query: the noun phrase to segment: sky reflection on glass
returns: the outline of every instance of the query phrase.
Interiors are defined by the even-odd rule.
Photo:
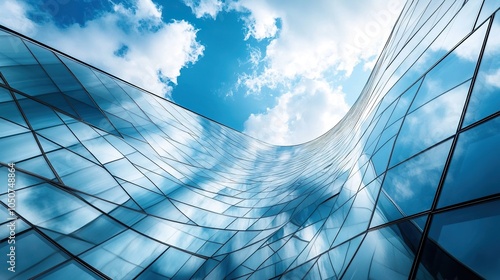
[[[497,69],[494,36],[498,20],[473,27],[481,6],[477,1],[469,1],[463,6],[451,1],[425,3],[419,1],[407,5],[360,98],[345,118],[322,137],[301,145],[283,147],[266,144],[179,107],[166,100],[9,32],[0,32],[0,41],[18,44],[0,44],[0,101],[0,147],[0,174],[6,178],[8,162],[16,162],[19,250],[24,253],[33,247],[44,249],[19,263],[19,277],[66,277],[71,274],[118,279],[165,277],[176,279],[195,278],[307,278],[350,277],[407,279],[413,267],[418,279],[451,273],[449,267],[466,274],[494,278],[499,274],[486,266],[496,262],[493,234],[497,233],[495,207],[500,197],[496,189],[500,127],[495,93],[491,85]],[[3,210],[7,209],[7,189],[0,191]],[[0,242],[0,247],[6,249],[8,244],[5,236]],[[3,269],[0,278],[12,277]],[[485,36],[489,36],[485,49],[481,54]],[[3,214],[1,223],[4,227],[8,216]],[[476,255],[489,261],[477,262]],[[441,261],[441,265],[433,266],[433,260]],[[464,125],[460,126],[466,108]],[[480,232],[484,238],[475,238]]]

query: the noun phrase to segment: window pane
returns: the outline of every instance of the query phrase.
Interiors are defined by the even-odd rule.
[[[426,242],[418,272],[417,279],[433,279],[437,278],[446,279],[499,279],[500,275],[498,268],[500,261],[500,244],[498,240],[498,234],[500,230],[500,200],[463,208],[435,215],[433,219],[428,238]]]
[[[399,135],[397,139],[391,161],[391,166],[396,164],[438,142],[452,135],[456,132],[469,86],[469,81],[438,97],[410,114],[406,116]]]
[[[395,219],[414,214],[430,209],[434,197],[451,144],[451,140],[450,140],[417,156],[388,171],[386,175],[374,218],[373,226],[389,222]]]
[[[113,279],[131,279],[136,276],[141,272],[164,251],[169,247],[143,236],[131,230],[128,230],[86,253],[82,254],[82,259],[84,260]]]
[[[49,272],[36,279],[59,280],[67,279],[76,280],[88,280],[95,279],[97,280],[102,278],[98,276],[92,272],[75,261],[71,261]]]
[[[419,227],[412,221],[405,221],[392,226],[369,232],[346,272],[341,278],[344,279],[408,279],[408,277],[422,233]]]
[[[489,34],[489,38],[485,49],[483,55],[480,67],[467,110],[464,122],[464,126],[466,126],[498,111],[500,107],[500,61],[498,58],[500,51],[498,36],[500,32],[500,14],[498,12]]]
[[[498,187],[500,180],[500,174],[497,169],[500,165],[500,117],[496,118],[467,131],[459,135],[457,144],[444,184],[439,202],[440,207],[489,195],[499,193],[500,189]]]
[[[6,269],[8,264],[4,261],[3,267],[0,270],[0,279],[12,279],[13,274],[18,279],[30,279],[40,273],[65,261],[68,257],[43,237],[33,230],[16,235],[15,252],[16,257],[15,262],[15,274]],[[8,259],[6,255],[10,253],[10,245],[6,240],[0,244],[0,250],[4,259]]]
[[[8,163],[21,161],[25,159],[33,157],[42,154],[31,132],[25,133],[7,137],[0,138],[0,162]]]

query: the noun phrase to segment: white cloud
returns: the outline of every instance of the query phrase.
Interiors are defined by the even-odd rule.
[[[277,20],[279,17],[279,11],[267,1],[242,0],[236,1],[228,3],[228,9],[237,11],[247,14],[243,18],[247,31],[245,38],[245,41],[251,37],[253,37],[258,40],[274,37],[278,31]]]
[[[380,0],[374,1],[335,1],[325,0],[317,1],[313,4],[302,1],[290,1],[285,4],[279,1],[267,0],[241,0],[228,5],[238,11],[248,11],[248,15],[243,16],[248,30],[247,37],[253,37],[258,40],[266,38],[272,38],[266,50],[265,69],[260,73],[256,73],[255,78],[267,81],[282,78],[292,79],[297,77],[316,78],[321,77],[325,72],[333,69],[337,72],[344,71],[348,77],[356,65],[371,58],[380,52],[401,9],[403,1],[395,0],[388,2]],[[281,29],[278,33],[278,18],[281,23]]]
[[[379,1],[343,1],[319,0],[312,3],[296,0],[284,2],[273,0],[241,0],[228,3],[228,9],[241,12],[247,30],[246,39],[252,37],[257,40],[269,39],[269,43],[258,61],[253,54],[250,58],[251,63],[260,62],[259,67],[254,67],[253,72],[240,75],[237,85],[246,89],[247,94],[259,94],[267,89],[280,92],[287,92],[278,98],[278,104],[264,113],[251,115],[245,124],[245,132],[265,141],[275,144],[295,144],[315,138],[334,126],[348,110],[344,95],[338,86],[332,86],[332,82],[347,79],[356,65],[362,63],[365,70],[373,68],[377,56],[381,51],[403,6],[403,0]],[[302,85],[296,89],[297,84]]]
[[[27,14],[33,7],[18,2],[10,1],[0,7],[0,23],[15,30],[30,36],[53,47],[155,93],[169,97],[171,89],[171,83],[175,84],[182,68],[194,63],[202,56],[204,48],[196,39],[196,29],[186,21],[174,21],[166,24],[162,20],[162,10],[150,0],[137,0],[131,8],[118,4],[113,6],[113,12],[106,12],[93,19],[88,21],[83,25],[75,24],[65,27],[60,27],[51,21],[39,23],[28,20]],[[125,50],[120,57],[116,53],[121,47]]]
[[[191,9],[193,13],[198,18],[206,17],[210,17],[213,19],[215,19],[218,13],[222,10],[223,6],[222,2],[218,0],[184,0],[185,5],[186,5],[191,8]]]
[[[27,6],[22,3],[20,3],[13,1],[2,1],[0,4],[0,24],[9,27],[15,27],[15,30],[26,35],[30,35],[34,32],[35,28],[35,24],[30,20],[26,16]]]
[[[335,125],[345,114],[349,108],[345,101],[342,88],[333,89],[326,81],[322,81],[307,79],[302,79],[292,90],[278,97],[278,101],[276,106],[272,108],[268,108],[266,112],[261,114],[252,114],[245,123],[245,127],[244,132],[254,137],[273,144],[288,145],[298,144],[315,138],[319,136]]]
[[[496,69],[490,73],[486,73],[485,76],[485,81],[487,86],[490,86],[494,88],[500,88],[500,69]]]

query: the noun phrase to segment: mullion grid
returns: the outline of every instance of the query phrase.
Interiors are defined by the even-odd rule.
[[[462,109],[462,113],[453,139],[449,154],[446,160],[442,173],[430,211],[429,217],[425,225],[418,250],[416,253],[413,265],[409,275],[409,279],[416,279],[418,268],[421,260],[423,247],[425,246],[432,222],[433,217],[436,212],[437,205],[448,170],[449,169],[458,140],[459,136],[463,130],[461,128],[463,124],[466,112],[474,86],[487,42],[489,37],[495,14],[493,14],[490,19],[482,44],[480,54],[477,62],[472,80],[465,103]],[[469,129],[480,124],[479,122],[467,128]],[[467,201],[460,204],[463,205],[468,205]]]
[[[464,129],[460,129],[461,125],[462,125],[465,112],[465,107],[466,109],[470,98],[471,90],[470,88],[469,91],[462,115],[460,119],[459,126],[457,129],[457,132],[454,137],[453,145],[446,162],[445,168],[442,174],[441,181],[438,188],[433,205],[431,212],[423,212],[416,214],[412,216],[406,217],[400,220],[394,221],[388,224],[384,224],[383,227],[399,222],[413,218],[419,216],[425,215],[429,213],[433,214],[442,211],[442,209],[436,210],[436,203],[441,187],[442,187],[443,179],[449,166],[451,159],[451,155],[456,145],[457,138],[459,133],[486,121],[496,116],[498,116],[498,112],[493,115],[486,118]],[[419,248],[419,254],[422,247],[422,244],[428,231],[429,226],[431,218],[430,217],[426,224],[425,230],[425,234],[421,237],[421,244]],[[479,60],[480,62],[483,53],[486,40],[485,40],[481,51],[481,55]],[[474,76],[474,81],[476,77],[479,65],[476,68]],[[490,25],[487,32],[486,37],[488,37],[489,31],[492,23],[490,21]],[[368,230],[360,234],[363,234],[371,230],[377,229],[380,227],[376,227],[376,228]],[[486,198],[487,199],[493,199],[497,198],[497,196]],[[311,265],[311,269],[313,269],[315,265]],[[411,269],[415,271],[415,266]],[[455,207],[459,207],[464,205],[454,206]],[[485,200],[484,199],[480,199],[479,201]],[[319,256],[316,257],[319,259]],[[51,163],[47,161],[49,164]],[[361,241],[360,247],[362,243]]]

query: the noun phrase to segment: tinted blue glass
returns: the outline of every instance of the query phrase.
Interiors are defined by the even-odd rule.
[[[446,138],[453,135],[456,132],[463,107],[468,90],[469,83],[465,83],[460,86],[453,89],[438,97],[406,116],[400,132],[397,138],[393,154],[391,160],[391,166],[396,164],[416,153],[421,151]]]
[[[35,65],[9,66],[1,69],[2,73],[11,86],[16,89],[22,91],[27,94],[35,96],[40,94],[57,92],[58,90],[54,83],[50,79],[43,69],[37,64]]]
[[[500,175],[498,171],[498,166],[500,166],[500,117],[494,119],[464,132],[460,134],[458,140],[443,187],[441,195],[438,204],[440,207],[489,195],[499,193],[498,182],[500,182]]]
[[[138,279],[151,279],[156,277],[160,277],[173,278],[186,263],[190,259],[190,255],[181,251],[177,250],[173,248],[169,248],[165,253],[148,268],[145,272],[140,275]],[[201,263],[198,264],[201,265]]]
[[[57,125],[62,123],[61,119],[57,115],[55,112],[48,107],[29,99],[23,99],[19,101],[19,104],[24,113],[33,129],[37,129],[44,128]],[[16,99],[20,97],[19,95],[16,95]]]
[[[374,155],[371,160],[371,162],[375,168],[376,174],[378,175],[384,172],[387,168],[388,163],[396,137],[393,137],[384,144]]]
[[[411,221],[406,221],[385,228],[369,232],[366,236],[361,246],[347,270],[341,278],[344,279],[408,279],[409,274],[422,233],[418,227]]]
[[[361,235],[346,242],[328,251],[328,256],[330,260],[333,271],[327,270],[324,272],[330,277],[334,276],[338,278],[342,275],[349,264],[349,262],[352,258],[356,251],[359,247],[365,235]]]
[[[67,260],[68,256],[61,252],[52,244],[39,234],[32,230],[29,231],[16,236],[15,252],[13,253],[17,256],[15,259],[15,274],[5,268],[0,270],[0,279],[12,279],[13,274],[18,279],[28,279],[37,275]],[[6,240],[0,244],[0,251],[5,252],[4,257],[8,254],[10,254],[10,246],[13,244],[8,244],[7,240]]]
[[[29,65],[36,64],[36,61],[24,44],[24,42],[20,38],[8,35],[2,32],[0,35],[0,69],[3,73],[3,67],[18,65]]]
[[[17,168],[19,168],[39,175],[46,178],[51,179],[49,180],[55,179],[55,176],[44,157],[42,156],[37,156],[37,157],[21,162],[20,162],[16,164]]]
[[[481,12],[478,18],[477,25],[481,24],[485,20],[493,13],[498,9],[499,4],[498,0],[485,0],[481,9]]]
[[[35,246],[34,261],[28,265],[37,271],[19,275],[19,279],[40,278],[94,277],[90,270],[113,279],[155,278],[198,279],[344,278],[377,279],[407,278],[416,251],[424,252],[418,276],[433,278],[448,276],[444,267],[456,268],[468,278],[479,277],[473,257],[492,256],[497,247],[471,244],[465,257],[464,248],[452,245],[460,240],[447,230],[460,231],[461,223],[431,229],[426,249],[418,248],[422,230],[428,225],[453,221],[438,218],[448,213],[430,207],[435,195],[445,160],[451,161],[443,191],[443,198],[457,189],[465,189],[458,202],[487,196],[490,201],[498,195],[492,186],[497,178],[487,166],[497,166],[496,139],[500,132],[491,128],[486,132],[472,121],[461,135],[454,138],[471,81],[477,81],[475,88],[494,80],[496,73],[482,69],[483,79],[473,77],[488,22],[476,30],[472,30],[483,1],[408,1],[358,100],[344,119],[323,136],[302,145],[283,147],[263,143],[186,110],[162,98],[35,43],[28,43],[0,28],[0,67],[0,77],[9,76],[12,83],[0,83],[0,155],[15,155],[18,213],[25,222],[18,222],[19,238],[34,230],[48,246]],[[486,232],[494,231],[480,223],[497,224],[492,215],[475,214],[465,222]],[[472,191],[466,178],[456,183],[460,176],[470,176],[484,184]],[[9,158],[3,156],[0,160],[0,177],[8,178],[7,165]],[[498,103],[479,101],[480,111],[489,106],[497,108]],[[453,209],[471,212],[473,208],[455,204]],[[457,140],[453,159],[448,150],[453,140]],[[483,10],[491,13],[495,8],[486,0]],[[2,188],[0,198],[6,202],[8,188]],[[486,52],[494,49],[491,34]],[[463,266],[453,265],[457,258],[465,260]],[[495,242],[490,235],[484,234],[486,242]],[[493,150],[488,155],[478,145]],[[467,164],[455,163],[462,157]],[[481,118],[499,111],[493,109]],[[465,238],[474,239],[475,231]],[[50,182],[58,174],[57,184]],[[0,232],[7,237],[7,228]]]
[[[17,201],[19,214],[29,218],[33,224],[47,228],[57,232],[68,234],[80,228],[99,216],[99,212],[82,201],[51,185],[45,183],[35,187],[23,189],[18,191],[20,197]],[[45,207],[52,204],[53,208]]]
[[[2,131],[0,131],[0,138],[11,135],[21,134],[22,133],[27,132],[29,131],[25,128],[12,122],[2,119],[0,119],[0,126],[2,127]]]
[[[412,102],[416,93],[420,86],[422,80],[420,80],[417,82],[401,95],[401,96],[398,100],[398,102],[393,113],[390,118],[388,124],[391,124],[405,115],[406,115],[410,105]]]
[[[0,150],[0,162],[8,163],[21,161],[41,154],[40,150],[31,132],[27,132],[16,135],[0,138],[0,147],[2,147]]]
[[[457,277],[467,279],[495,279],[500,277],[500,273],[496,267],[500,261],[500,257],[497,253],[500,249],[500,245],[497,241],[500,228],[500,215],[498,211],[500,204],[499,200],[491,202],[472,206],[435,215],[432,222],[428,238],[425,245],[417,279],[428,279],[432,277],[441,277],[449,279],[453,279]]]
[[[22,126],[28,127],[16,104],[13,100],[11,93],[6,89],[0,87],[0,117]]]
[[[460,84],[471,78],[474,72],[487,28],[486,24],[476,31],[465,41],[442,60],[425,76],[423,82],[417,95],[412,104],[410,111],[412,111],[439,95]]]
[[[102,278],[87,269],[80,264],[75,261],[71,261],[61,266],[58,270],[51,271],[39,277],[38,279],[57,280],[67,280],[65,279],[80,280],[100,279]]]
[[[434,199],[435,194],[451,144],[451,139],[395,167],[387,172],[383,185],[383,190],[390,200],[397,205],[403,216],[415,214],[429,209]],[[384,212],[383,204],[380,204],[381,210]],[[386,220],[391,222],[391,219]]]
[[[133,231],[129,230],[111,239],[94,249],[83,254],[82,259],[105,273],[115,279],[132,278],[136,276],[143,270],[163,252],[168,247],[143,236]]]
[[[74,236],[81,239],[93,244],[99,244],[105,241],[115,235],[126,229],[125,227],[119,224],[107,216],[101,215],[96,218],[92,221],[87,224],[73,233],[73,237]]]
[[[500,107],[500,62],[498,58],[500,51],[498,44],[497,34],[500,32],[500,17],[497,16],[492,25],[487,43],[485,48],[473,90],[467,110],[464,122],[464,127],[483,118],[498,111]]]

